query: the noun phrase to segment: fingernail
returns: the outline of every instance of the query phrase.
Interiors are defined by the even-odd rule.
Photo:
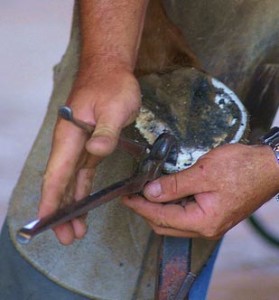
[[[111,144],[111,139],[109,137],[105,136],[92,136],[89,140],[88,142],[92,144],[99,144],[104,145],[106,146]]]
[[[151,183],[146,187],[145,192],[145,194],[148,196],[154,197],[158,197],[162,194],[162,190],[161,185],[159,181],[155,181]]]

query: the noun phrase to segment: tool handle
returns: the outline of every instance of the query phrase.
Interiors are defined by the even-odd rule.
[[[49,229],[65,223],[73,219],[81,216],[85,214],[91,210],[120,196],[124,196],[130,194],[139,192],[142,188],[142,184],[132,177],[122,181],[115,183],[110,186],[106,188],[91,194],[81,200],[77,201],[66,206],[58,210],[54,213],[45,217],[36,220],[29,223],[20,229],[17,233],[17,239],[20,243],[25,244],[29,242],[33,237]]]

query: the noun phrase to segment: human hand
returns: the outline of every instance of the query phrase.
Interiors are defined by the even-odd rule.
[[[80,71],[75,82],[67,103],[72,108],[75,118],[96,126],[92,136],[89,140],[87,134],[72,124],[62,119],[58,119],[54,132],[51,152],[43,180],[41,200],[38,214],[40,218],[54,212],[63,205],[80,199],[90,193],[96,166],[101,159],[113,151],[117,143],[119,135],[122,129],[133,121],[137,114],[140,104],[140,92],[138,84],[131,71],[121,67],[99,66],[87,66]],[[72,243],[75,238],[79,239],[83,237],[87,229],[84,218],[79,218],[54,228],[55,234],[61,243],[67,245]]]
[[[231,228],[247,217],[264,203],[273,197],[279,190],[279,167],[274,154],[269,146],[247,146],[239,144],[220,146],[203,156],[190,168],[181,172],[162,177],[148,184],[144,190],[144,198],[139,196],[127,197],[123,199],[123,203],[140,215],[144,217],[157,234],[181,237],[202,237],[210,239],[218,239]],[[174,200],[181,199],[193,195],[196,201],[190,201],[183,205],[168,203]]]

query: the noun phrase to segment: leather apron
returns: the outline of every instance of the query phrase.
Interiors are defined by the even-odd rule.
[[[42,177],[50,151],[51,137],[57,114],[57,108],[65,102],[70,91],[78,65],[79,43],[78,16],[75,12],[70,43],[60,64],[55,67],[54,74],[55,85],[44,122],[28,158],[12,197],[8,214],[8,221],[12,240],[22,256],[49,278],[64,287],[93,299],[152,299],[154,294],[154,284],[157,246],[156,239],[150,238],[151,232],[143,220],[115,201],[100,207],[90,213],[88,221],[89,229],[85,239],[67,247],[61,246],[51,232],[44,233],[26,246],[19,245],[15,240],[15,231],[29,220],[34,219],[36,215]],[[211,1],[199,0],[197,1],[166,1],[166,6],[170,16],[182,30],[188,41],[207,71],[235,90],[243,100],[249,91],[249,85],[254,71],[258,65],[276,57],[279,24],[277,18],[279,11],[279,2],[275,0]],[[94,187],[99,189],[130,175],[133,168],[133,160],[125,154],[117,151],[99,166]],[[145,262],[148,248],[148,263]],[[143,270],[145,275],[141,276]]]

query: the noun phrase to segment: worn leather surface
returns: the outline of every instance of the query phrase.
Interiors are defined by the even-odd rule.
[[[275,0],[198,0],[194,1],[164,0],[165,6],[169,15],[182,31],[192,49],[199,59],[202,65],[210,74],[219,79],[238,94],[239,97],[245,102],[247,91],[249,88],[249,83],[258,65],[266,63],[278,63],[279,59],[279,24],[278,20],[279,8],[279,2]]]
[[[143,258],[147,252],[156,250],[156,244],[150,238],[150,230],[142,220],[120,205],[116,200],[109,204],[99,208],[90,214],[88,222],[90,224],[89,231],[85,239],[69,247],[60,246],[50,231],[45,233],[26,246],[15,244],[20,253],[37,268],[53,280],[68,288],[82,293],[94,299],[153,299],[155,269],[154,256],[149,255],[146,262]],[[277,20],[279,9],[279,2],[275,0],[241,0],[235,1],[205,0],[195,1],[166,1],[169,15],[181,28],[189,43],[207,71],[220,79],[245,99],[251,77],[257,65],[277,60],[279,22]],[[27,160],[23,171],[13,194],[9,210],[9,223],[11,235],[14,241],[17,229],[36,216],[37,204],[43,172],[50,149],[51,135],[59,105],[64,103],[69,93],[78,63],[79,35],[76,15],[71,41],[63,60],[54,70],[55,86],[46,117],[37,139]],[[95,187],[101,187],[129,175],[133,164],[127,156],[117,152],[99,167]],[[145,266],[147,271],[142,275],[141,266]]]

